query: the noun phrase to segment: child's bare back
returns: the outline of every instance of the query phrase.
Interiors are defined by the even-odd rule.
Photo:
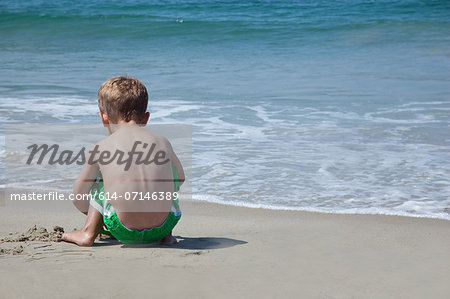
[[[166,199],[174,196],[174,187],[172,165],[181,173],[181,165],[167,139],[138,126],[130,124],[116,126],[114,133],[102,141],[98,143],[100,152],[111,152],[110,160],[116,153],[117,160],[99,166],[103,177],[106,195],[115,209],[120,220],[128,228],[141,230],[161,225],[167,217],[171,207],[171,201]],[[132,155],[133,161],[119,164],[120,152],[124,153],[122,163]]]

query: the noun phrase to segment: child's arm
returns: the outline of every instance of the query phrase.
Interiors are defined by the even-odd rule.
[[[91,188],[97,176],[99,169],[98,163],[94,163],[90,164],[90,156],[87,156],[85,163],[78,179],[76,182],[73,192],[73,196],[74,200],[73,203],[77,209],[83,213],[87,214],[89,207],[89,200],[90,198],[86,195],[90,194]],[[82,198],[84,200],[78,200]]]
[[[179,159],[175,153],[170,143],[171,142],[168,142],[170,153],[170,159],[173,164],[177,170],[178,177],[180,186],[184,183],[185,179],[185,174],[181,163]]]

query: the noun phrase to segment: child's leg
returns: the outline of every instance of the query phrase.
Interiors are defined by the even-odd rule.
[[[172,235],[172,230],[169,234],[159,241],[159,244],[162,245],[172,245],[177,243],[176,237],[175,239]]]
[[[81,230],[77,230],[69,233],[64,233],[62,237],[62,241],[70,242],[74,243],[80,246],[92,246],[103,225],[103,216],[94,208],[90,205],[87,217],[86,222],[84,226]]]
[[[73,203],[76,208],[82,213],[86,215],[88,214],[88,209],[89,211],[90,204],[89,200],[74,200]]]

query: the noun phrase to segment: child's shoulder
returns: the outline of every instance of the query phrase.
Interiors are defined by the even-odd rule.
[[[115,146],[122,145],[133,144],[137,142],[150,144],[155,144],[161,147],[166,147],[171,148],[171,144],[167,138],[163,136],[144,128],[140,127],[133,127],[131,128],[121,129],[110,135],[97,143],[100,148],[117,147]]]

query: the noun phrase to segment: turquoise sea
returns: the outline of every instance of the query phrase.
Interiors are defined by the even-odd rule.
[[[97,123],[96,91],[101,83],[112,76],[127,74],[139,78],[149,88],[151,123],[188,123],[193,126],[192,188],[193,198],[230,204],[278,209],[293,209],[340,213],[392,214],[450,219],[450,1],[405,1],[132,1],[0,1],[0,119],[2,125],[28,123]],[[48,182],[57,179],[43,175],[42,179]],[[42,188],[41,181],[30,188]],[[8,184],[8,176],[1,179]]]

